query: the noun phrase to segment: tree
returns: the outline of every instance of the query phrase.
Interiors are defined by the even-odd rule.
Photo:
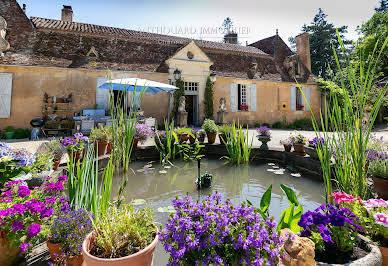
[[[213,116],[213,84],[210,79],[210,77],[207,78],[207,80],[204,95],[205,114],[205,118],[212,118]]]
[[[307,32],[310,36],[310,43],[311,63],[312,73],[322,78],[327,79],[329,75],[329,66],[336,66],[335,59],[333,52],[333,48],[337,50],[340,46],[336,31],[337,30],[343,41],[346,45],[352,42],[345,40],[344,35],[347,31],[347,26],[342,26],[338,28],[335,28],[334,24],[328,22],[326,18],[327,16],[320,7],[318,11],[310,25],[305,24],[302,28],[302,32]],[[290,38],[288,41],[295,42],[295,38]]]
[[[376,7],[375,10],[377,12],[384,12],[388,10],[388,0],[380,0],[380,5],[377,9]]]
[[[179,88],[180,89],[175,90],[173,94],[174,103],[172,112],[174,118],[178,113],[179,101],[180,97],[185,95],[184,85],[184,81],[181,79],[177,79],[176,82],[175,86]]]
[[[230,17],[226,17],[228,18],[225,18],[222,24],[222,29],[224,30],[224,34],[228,34],[232,32],[233,23],[231,18]]]

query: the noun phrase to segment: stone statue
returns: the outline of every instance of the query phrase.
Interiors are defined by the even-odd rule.
[[[181,96],[179,99],[178,112],[182,113],[185,112],[186,112],[185,107],[185,96]]]
[[[178,111],[177,116],[177,122],[179,127],[187,127],[187,116],[188,114],[185,109],[185,96],[181,96],[179,99]]]
[[[220,106],[219,107],[219,112],[225,112],[227,111],[226,106],[226,101],[225,97],[221,97],[219,101]]]
[[[217,113],[217,123],[223,125],[227,123],[226,118],[227,112],[226,101],[225,97],[221,97],[219,101],[219,111]]]
[[[5,39],[7,26],[6,20],[2,17],[0,15],[0,54],[5,51],[9,49],[10,45],[9,44]]]

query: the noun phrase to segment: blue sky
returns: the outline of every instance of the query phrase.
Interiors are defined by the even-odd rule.
[[[378,6],[378,0],[296,0],[292,1],[286,0],[273,0],[269,1],[255,0],[142,0],[136,1],[128,0],[18,0],[19,5],[27,4],[27,16],[33,16],[60,19],[62,5],[71,5],[74,12],[74,21],[109,26],[189,37],[218,41],[222,40],[222,34],[218,29],[225,17],[231,17],[235,28],[239,35],[240,44],[250,43],[275,34],[276,29],[279,29],[279,35],[287,42],[288,37],[297,35],[305,22],[309,25],[320,6],[328,16],[328,20],[337,26],[349,25],[347,38],[357,39],[356,27],[371,17],[374,11],[374,7]]]

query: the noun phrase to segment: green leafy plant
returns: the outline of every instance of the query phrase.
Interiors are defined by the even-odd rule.
[[[174,121],[171,121],[170,125],[165,119],[164,123],[165,129],[164,131],[157,131],[154,139],[155,145],[160,155],[160,160],[161,164],[165,164],[168,163],[172,164],[172,160],[174,160],[179,151],[179,146],[177,145],[179,142],[176,132],[174,130]]]
[[[278,128],[278,129],[282,128],[282,122],[278,121],[279,122],[276,122],[272,124],[272,128]]]
[[[203,154],[199,154],[201,153],[201,149],[206,147],[198,142],[196,142],[196,143],[192,145],[188,144],[179,144],[181,150],[183,155],[183,159],[186,161],[190,161],[195,160],[204,156]]]
[[[257,128],[261,126],[261,123],[256,123],[255,126]]]
[[[218,131],[220,134],[224,134],[225,135],[231,132],[232,130],[232,126],[230,125],[221,125],[223,126],[218,126]]]
[[[213,109],[213,82],[211,82],[210,77],[207,77],[206,85],[204,95],[205,116],[207,118],[212,118],[214,110]]]
[[[130,205],[124,205],[119,209],[116,207],[110,207],[107,211],[95,225],[94,230],[96,234],[96,240],[90,253],[95,256],[102,258],[119,258],[133,254],[149,245],[154,239],[157,233],[157,228],[153,220],[153,210],[146,208],[139,210]]]
[[[377,177],[383,178],[388,180],[388,159],[375,159],[370,162],[368,169],[368,171],[372,176]]]
[[[12,126],[8,126],[5,128],[5,132],[14,132],[15,130],[16,129]]]
[[[366,63],[360,59],[357,63],[347,58],[347,77],[350,87],[345,87],[344,81],[341,81],[341,87],[343,90],[343,106],[340,105],[340,100],[337,94],[329,92],[330,106],[328,106],[328,101],[324,99],[324,108],[320,111],[321,131],[318,122],[310,108],[315,134],[319,140],[322,136],[328,144],[325,145],[318,145],[316,148],[322,167],[326,199],[327,203],[331,201],[328,196],[332,193],[332,179],[333,175],[338,188],[342,191],[357,197],[358,196],[364,199],[369,196],[369,192],[367,184],[366,165],[366,155],[367,146],[370,134],[384,95],[387,91],[386,87],[382,89],[376,101],[373,105],[369,114],[365,114],[365,108],[375,77],[375,67],[388,41],[388,36],[384,42],[376,59],[375,55],[377,44],[372,53],[368,56],[368,60]],[[333,51],[339,71],[341,66],[335,50]],[[338,33],[337,34],[343,51],[345,50],[344,45]],[[358,71],[360,74],[359,78],[354,74]],[[334,158],[334,163],[332,166],[332,153]],[[302,89],[301,94],[304,96]]]
[[[226,147],[228,154],[227,156],[223,156],[222,158],[226,158],[230,163],[237,164],[248,163],[250,159],[250,155],[253,141],[253,136],[249,144],[249,138],[248,134],[244,134],[242,126],[238,125],[236,126],[235,122],[233,122],[230,132],[226,134],[226,141],[222,140]],[[248,132],[248,127],[247,130]]]
[[[92,141],[107,141],[107,134],[105,130],[101,128],[92,128],[89,137]]]
[[[30,136],[30,130],[28,129],[19,128],[15,130],[14,137],[16,139],[20,139],[29,138]]]
[[[42,153],[50,153],[53,155],[53,159],[57,161],[60,161],[64,152],[63,148],[60,141],[56,139],[53,139],[49,141],[44,143],[39,149],[40,149]]]
[[[262,126],[266,126],[266,127],[270,128],[270,124],[268,123],[263,123]]]
[[[184,82],[182,79],[177,79],[179,80],[176,80],[175,86],[179,88],[173,92],[174,106],[172,111],[173,117],[177,117],[176,116],[178,112],[179,102],[180,97],[185,95]]]
[[[214,120],[209,119],[205,119],[205,120],[202,125],[202,129],[206,131],[205,132],[209,134],[213,134],[217,133],[218,128],[217,127],[214,121]]]
[[[31,173],[34,174],[40,173],[44,171],[49,171],[53,166],[53,161],[54,157],[52,153],[38,153],[37,152],[35,161],[32,163],[31,168]]]

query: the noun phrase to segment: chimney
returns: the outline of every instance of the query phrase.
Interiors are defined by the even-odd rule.
[[[26,4],[23,4],[23,8],[22,9],[25,14],[26,12]]]
[[[309,34],[307,33],[303,33],[295,37],[296,42],[296,46],[297,54],[300,58],[304,64],[308,69],[311,73],[311,60],[310,53]]]
[[[231,32],[232,33],[228,33],[224,35],[224,43],[237,44],[238,44],[238,37],[237,33]]]
[[[73,20],[73,13],[72,8],[71,6],[63,5],[61,20],[64,21],[72,22]]]

